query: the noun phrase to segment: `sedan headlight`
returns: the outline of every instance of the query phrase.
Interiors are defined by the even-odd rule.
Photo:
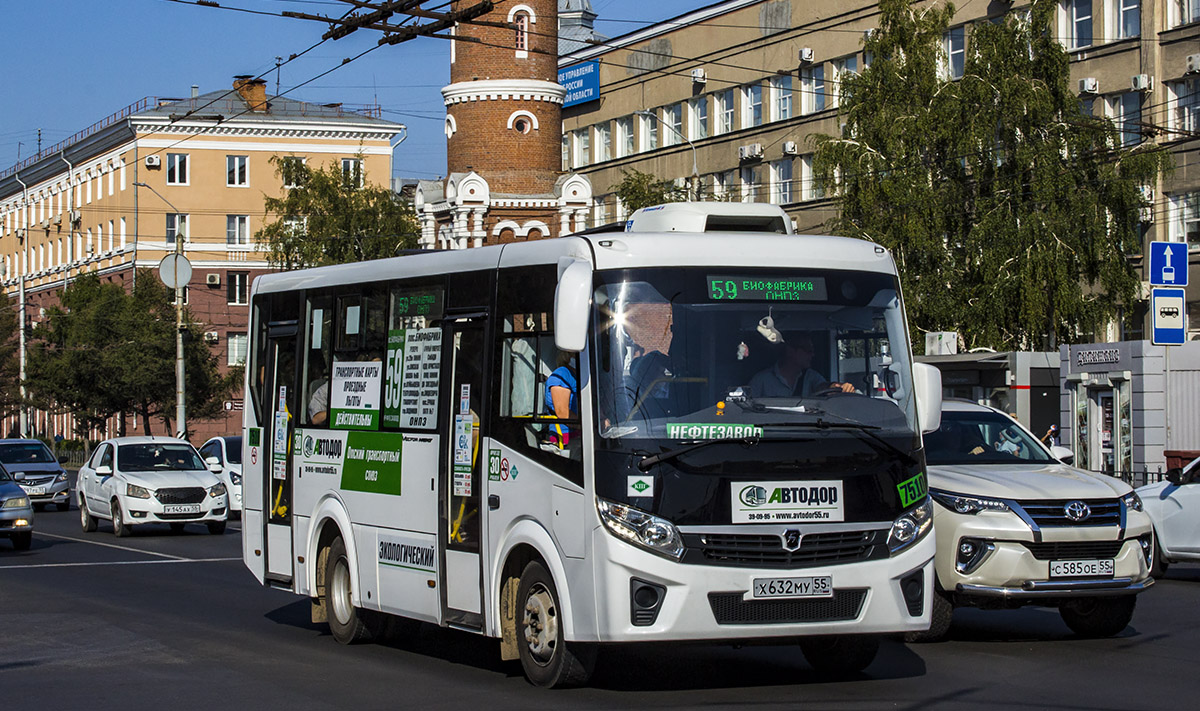
[[[936,490],[929,492],[932,498],[950,510],[960,514],[974,515],[984,511],[1007,511],[1011,509],[1004,501],[984,497],[966,496]]]
[[[656,554],[679,560],[684,551],[683,541],[675,525],[669,521],[623,504],[597,498],[597,507],[601,520],[610,533],[637,546]]]
[[[933,523],[933,508],[931,500],[927,497],[923,502],[899,517],[893,523],[888,538],[889,551],[893,554],[898,553],[921,539],[931,530]]]
[[[1130,492],[1130,493],[1122,497],[1121,501],[1127,509],[1140,512],[1144,509],[1143,503],[1139,496],[1136,492]]]
[[[226,495],[226,486],[222,483],[218,483],[208,489],[208,495],[213,498],[221,497]]]
[[[242,481],[242,474],[235,472],[230,472],[229,474],[230,480],[233,485],[241,485]]]
[[[24,496],[15,497],[4,500],[2,504],[0,504],[0,508],[28,508],[30,505],[28,497]]]
[[[149,499],[151,495],[149,490],[147,488],[129,483],[127,483],[126,495],[129,497],[143,499]]]
[[[67,473],[65,471],[61,471],[56,478],[56,482],[66,482],[68,479]]]

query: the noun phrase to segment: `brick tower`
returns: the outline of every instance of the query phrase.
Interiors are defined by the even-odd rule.
[[[415,203],[422,223],[422,246],[429,248],[460,248],[567,234],[585,228],[592,201],[590,181],[580,175],[565,175],[561,169],[562,105],[566,90],[557,83],[557,0],[499,0],[493,12],[481,19],[510,24],[510,28],[466,24],[457,26],[451,52],[451,84],[441,89],[447,109],[446,122],[448,177],[445,181],[420,181]]]

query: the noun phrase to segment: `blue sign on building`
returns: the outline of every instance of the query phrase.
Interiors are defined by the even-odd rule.
[[[567,91],[563,106],[567,107],[600,99],[599,64],[596,60],[572,65],[558,70],[558,83],[565,87]]]
[[[1155,241],[1150,243],[1149,278],[1151,285],[1181,287],[1187,286],[1188,280],[1188,247],[1186,243]]]
[[[1152,341],[1153,345],[1183,345],[1186,339],[1185,290],[1181,288],[1153,288],[1151,299]]]

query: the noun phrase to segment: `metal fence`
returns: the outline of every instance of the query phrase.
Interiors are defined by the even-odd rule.
[[[1153,471],[1144,466],[1141,470],[1123,471],[1116,472],[1112,471],[1094,471],[1091,473],[1101,474],[1118,478],[1135,488],[1164,481],[1166,477],[1166,472],[1160,467]]]

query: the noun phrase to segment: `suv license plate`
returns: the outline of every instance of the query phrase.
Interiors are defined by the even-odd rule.
[[[1052,561],[1049,566],[1050,577],[1054,578],[1075,577],[1113,577],[1115,570],[1114,559],[1101,559],[1099,560],[1086,560]]]
[[[201,512],[201,507],[197,504],[189,504],[185,505],[179,504],[174,505],[164,505],[164,513],[169,514],[197,514]]]
[[[833,596],[832,576],[814,576],[810,577],[782,578],[757,578],[753,580],[751,597],[755,599],[811,597],[829,597]]]

